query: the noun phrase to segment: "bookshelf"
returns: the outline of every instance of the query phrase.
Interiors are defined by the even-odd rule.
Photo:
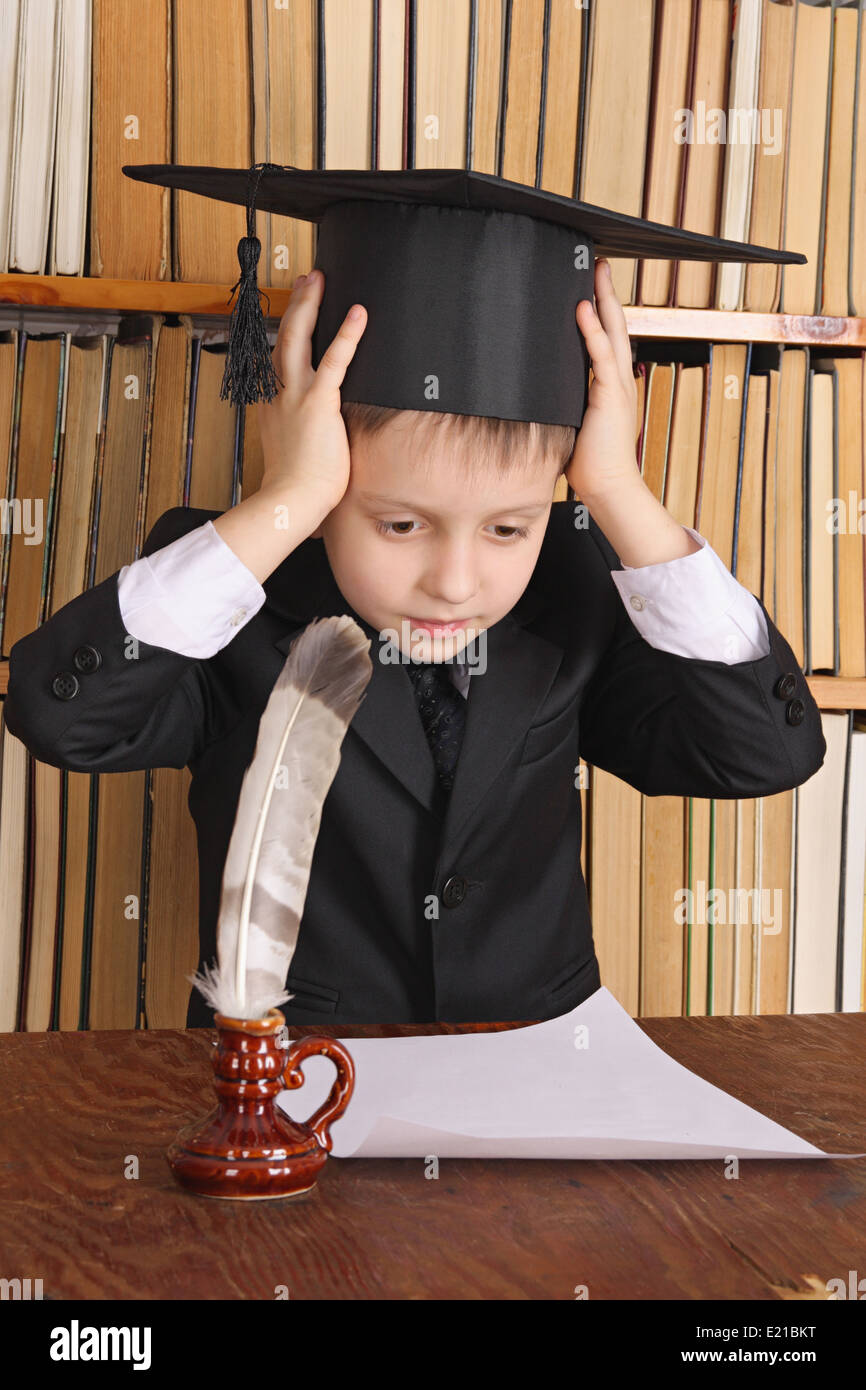
[[[151,162],[236,167],[263,160],[304,168],[470,168],[660,222],[804,253],[808,267],[721,266],[613,257],[614,287],[643,362],[641,466],[658,496],[672,479],[671,514],[702,517],[699,528],[749,590],[760,594],[784,636],[796,631],[817,674],[804,677],[828,727],[828,755],[821,782],[761,798],[651,797],[596,767],[582,786],[581,860],[603,980],[632,1016],[807,1011],[866,1005],[866,919],[856,917],[866,822],[866,675],[863,664],[862,537],[849,524],[829,552],[816,520],[825,497],[861,498],[866,333],[866,0],[419,0],[408,6],[396,0],[223,0],[211,7],[101,0],[59,7],[67,27],[53,73],[35,62],[52,52],[52,33],[36,31],[40,8],[13,1],[0,11],[11,54],[15,11],[30,25],[19,92],[8,103],[9,128],[27,137],[10,172],[9,244],[0,275],[0,320],[34,336],[28,405],[61,381],[51,338],[78,317],[82,336],[110,338],[117,320],[161,314],[158,430],[143,431],[139,402],[123,422],[118,396],[105,398],[106,427],[95,452],[71,432],[60,460],[82,456],[114,510],[87,541],[93,576],[114,571],[132,556],[133,513],[146,527],[180,498],[221,510],[261,463],[256,419],[186,408],[215,395],[222,366],[217,348],[233,304],[242,208],[125,179],[121,166]],[[42,764],[9,739],[4,767],[9,811],[0,821],[10,931],[0,935],[0,1028],[182,1027],[198,948],[197,855],[187,767],[89,777]],[[285,312],[294,276],[314,263],[315,229],[259,207],[260,275],[271,331]],[[701,907],[707,886],[733,897],[742,890],[771,896],[775,931]],[[30,465],[22,496],[48,496],[49,428],[31,405],[23,436]],[[81,562],[90,471],[61,467],[59,496],[74,481],[64,553]],[[96,359],[78,351],[70,388],[98,399]],[[149,363],[146,324],[121,343],[140,373]],[[145,493],[124,450],[150,447]],[[746,387],[735,452],[736,397],[722,388],[729,378]],[[686,884],[695,900],[685,924],[670,908]],[[771,438],[777,464],[760,496],[756,485]],[[6,418],[12,431],[15,380],[7,351]],[[835,625],[838,651],[858,649],[857,663],[827,657]],[[761,112],[760,128],[741,129],[733,113]],[[141,914],[115,921],[132,888]],[[44,102],[57,86],[56,142]],[[843,470],[837,489],[826,471],[832,449]],[[8,660],[0,656],[0,712],[8,686]]]
[[[18,274],[0,275],[0,307],[19,305],[23,310],[90,311],[128,314],[137,312],[226,316],[230,313],[231,286],[163,281]],[[866,347],[866,318],[768,314],[708,309],[624,306],[630,337],[645,339],[686,339],[857,348]],[[859,679],[817,675],[806,678],[818,706],[827,710],[866,710],[866,678]],[[289,288],[264,286],[269,302],[268,324],[275,325],[287,307],[291,292]],[[0,697],[6,693],[8,681],[8,658],[0,658]]]
[[[117,313],[149,312],[228,315],[231,286],[163,281],[18,274],[0,274],[0,305],[27,308],[50,307],[57,310],[90,310]],[[866,348],[866,318],[815,316],[647,306],[623,306],[631,337],[777,343],[823,347]],[[270,320],[279,320],[289,303],[290,288],[262,286],[270,301]]]

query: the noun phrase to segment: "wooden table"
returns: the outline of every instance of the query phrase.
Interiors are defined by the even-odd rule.
[[[285,1285],[292,1300],[574,1300],[576,1287],[586,1285],[590,1300],[778,1300],[799,1292],[826,1301],[825,1281],[855,1270],[866,1277],[866,1160],[742,1160],[738,1179],[726,1178],[722,1160],[676,1161],[441,1160],[439,1180],[428,1180],[421,1160],[329,1159],[312,1194],[293,1201],[232,1204],[186,1194],[175,1184],[164,1150],[181,1126],[212,1108],[211,1029],[0,1034],[0,1072],[4,1079],[0,1131],[0,1275],[41,1277],[45,1299],[273,1299],[276,1286]],[[649,1037],[686,1067],[825,1150],[866,1151],[866,1014],[638,1020]],[[345,1038],[471,1031],[461,1026],[322,1028],[317,1031]]]

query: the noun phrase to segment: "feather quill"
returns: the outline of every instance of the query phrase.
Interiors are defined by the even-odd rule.
[[[217,964],[187,977],[217,1012],[231,1018],[256,1019],[293,997],[284,986],[296,946],[323,805],[340,762],[342,741],[372,674],[369,639],[352,617],[341,615],[313,621],[295,639],[261,716],[254,755],[243,778],[223,873],[217,932]]]

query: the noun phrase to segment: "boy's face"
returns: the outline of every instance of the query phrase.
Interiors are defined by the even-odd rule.
[[[431,662],[456,657],[482,630],[491,627],[510,611],[524,591],[534,569],[545,532],[560,467],[558,459],[537,457],[500,475],[494,466],[472,473],[446,430],[434,438],[422,458],[413,443],[409,422],[394,420],[375,436],[361,439],[352,451],[350,479],[345,495],[312,535],[322,537],[332,572],[345,599],[373,628],[396,630],[399,648],[416,660]],[[420,622],[465,620],[463,627],[450,632],[431,632],[416,625]]]

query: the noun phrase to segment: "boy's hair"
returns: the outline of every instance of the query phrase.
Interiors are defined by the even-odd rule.
[[[445,429],[449,438],[467,449],[483,468],[494,464],[501,474],[534,458],[546,460],[555,457],[559,460],[558,477],[564,472],[573,451],[577,432],[575,427],[442,412],[406,410],[364,403],[342,402],[341,411],[351,449],[361,437],[373,437],[395,419],[403,416],[413,432],[423,421],[421,449],[430,443],[435,433]]]

